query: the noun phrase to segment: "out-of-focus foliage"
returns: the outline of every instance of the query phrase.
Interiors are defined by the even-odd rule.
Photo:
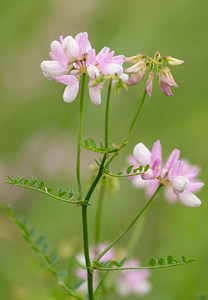
[[[84,0],[71,1],[63,0],[25,0],[11,1],[1,0],[0,5],[0,25],[1,39],[0,54],[1,77],[0,81],[1,95],[1,108],[0,129],[1,135],[0,158],[0,170],[1,184],[5,179],[5,174],[42,178],[51,186],[57,190],[61,183],[66,191],[69,187],[76,187],[75,180],[76,131],[78,124],[78,100],[68,105],[62,101],[63,86],[49,81],[44,78],[40,69],[40,62],[44,59],[49,59],[49,43],[61,35],[71,35],[86,30],[93,45],[98,51],[105,45],[115,50],[117,54],[134,55],[139,52],[151,55],[158,49],[162,55],[170,55],[184,60],[185,64],[173,69],[173,75],[180,87],[174,91],[174,97],[169,98],[162,94],[154,81],[152,99],[147,99],[140,118],[127,145],[113,165],[113,170],[120,170],[127,167],[126,157],[131,153],[135,144],[141,142],[148,146],[158,139],[162,140],[164,155],[175,147],[181,149],[181,156],[190,158],[191,163],[202,165],[201,179],[206,183],[208,158],[207,152],[208,146],[206,129],[208,125],[207,118],[208,105],[207,96],[207,63],[208,43],[206,39],[208,2],[190,0],[160,1]],[[146,230],[141,236],[134,254],[141,262],[146,261],[151,257],[159,257],[171,253],[175,258],[183,253],[188,257],[197,257],[197,262],[183,267],[163,270],[153,270],[152,275],[153,291],[143,298],[150,300],[202,299],[208,292],[207,284],[208,270],[207,256],[208,242],[207,215],[207,194],[206,185],[200,195],[202,207],[194,209],[166,203],[161,194],[154,203],[147,219]],[[15,206],[15,210],[25,216],[40,232],[44,232],[60,256],[59,269],[68,267],[70,279],[74,277],[70,259],[82,248],[80,207],[59,203],[38,193],[0,184],[0,201]],[[0,214],[0,298],[10,300],[45,300],[54,299],[54,281],[42,267],[38,260],[24,242],[7,216]],[[143,203],[146,195],[141,191],[134,189],[128,179],[120,178],[120,191],[105,198],[102,222],[102,241],[111,240],[120,232]],[[112,96],[110,118],[110,141],[118,145],[126,131],[144,88],[144,81],[140,84],[120,93],[119,97]],[[103,103],[98,107],[92,105],[87,95],[85,100],[84,137],[93,136],[96,141],[102,141],[104,129],[104,107],[106,90],[102,94]],[[88,165],[93,163],[93,158],[99,159],[100,155],[82,149],[82,171],[85,187],[88,185]],[[93,243],[96,194],[92,200],[89,210],[90,224],[90,239]],[[122,248],[126,245],[128,236],[118,245]],[[114,295],[108,295],[108,299],[120,299]]]

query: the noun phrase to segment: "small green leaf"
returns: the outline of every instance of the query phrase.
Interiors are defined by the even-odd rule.
[[[129,174],[130,174],[130,173],[132,170],[134,166],[132,165],[131,165],[127,168],[126,173]]]
[[[173,257],[169,255],[167,258],[167,260],[168,264],[172,264],[174,261]]]
[[[34,228],[29,230],[29,234],[30,238],[33,238],[36,234],[37,232]]]
[[[104,268],[108,267],[111,262],[110,260],[107,260],[103,265]]]
[[[121,171],[116,174],[120,176],[121,175],[122,175],[123,172]]]
[[[63,271],[58,272],[58,276],[61,278],[65,278],[67,275],[67,271],[65,270],[61,270]]]
[[[52,265],[56,263],[54,262],[56,262],[58,258],[58,254],[54,254],[50,259],[50,261]]]
[[[156,260],[153,258],[152,257],[149,261],[149,265],[151,266],[155,266],[156,264]]]
[[[25,179],[23,182],[23,185],[27,185],[29,181],[29,179]]]
[[[85,139],[84,142],[85,142],[85,146],[90,147],[90,144],[88,139]]]
[[[96,144],[93,138],[91,138],[90,136],[89,141],[92,147],[96,148]]]
[[[182,261],[185,263],[186,263],[186,260],[185,256],[181,256]]]
[[[5,176],[10,180],[10,181],[14,183],[14,180],[8,175]]]
[[[160,258],[158,261],[158,265],[164,265],[165,263],[165,262],[164,258]]]
[[[42,252],[45,256],[47,254],[49,249],[49,245],[48,244],[44,244],[46,245],[43,245],[42,250]]]
[[[44,188],[45,184],[44,180],[43,182],[42,180],[38,185],[38,189],[40,189],[40,190]]]
[[[71,199],[74,195],[74,191],[71,189],[70,188],[68,195],[68,199]]]
[[[144,169],[144,173],[145,172],[151,167],[149,166],[151,165],[147,164]]]
[[[119,268],[120,266],[120,264],[115,260],[114,259],[113,263],[115,266]]]
[[[38,247],[44,242],[45,238],[45,236],[44,235],[40,235],[37,239],[35,243],[36,246]]]
[[[23,177],[18,179],[18,184],[19,184],[26,178]]]
[[[68,193],[65,191],[63,191],[59,193],[58,196],[59,197],[61,197],[65,195],[66,194]]]
[[[143,171],[143,166],[139,166],[138,170],[141,172]]]
[[[52,193],[52,188],[46,188],[46,190],[48,193]]]
[[[62,191],[63,193],[63,188],[61,187],[59,187],[57,193],[57,197]]]
[[[35,179],[31,181],[29,185],[30,187],[31,185],[31,187],[37,183],[37,180]]]
[[[86,280],[79,280],[79,281],[75,283],[72,287],[73,290],[77,290],[85,281]]]
[[[122,267],[125,263],[127,259],[127,257],[124,257],[119,263],[119,267]]]

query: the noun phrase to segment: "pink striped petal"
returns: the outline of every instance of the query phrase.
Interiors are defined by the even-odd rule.
[[[159,85],[161,90],[165,95],[169,96],[173,96],[172,92],[169,86],[170,85],[165,84],[163,81],[159,80]]]
[[[190,185],[190,187],[188,191],[189,192],[193,192],[197,190],[202,188],[204,185],[204,183],[202,182],[192,182]]]
[[[165,165],[165,169],[169,169],[170,170],[174,164],[178,161],[180,155],[180,151],[178,149],[174,149],[170,155]]]
[[[73,84],[78,83],[78,81],[76,77],[77,76],[71,75],[62,75],[64,76],[60,76],[56,77],[57,80],[62,83],[67,85],[69,84]]]

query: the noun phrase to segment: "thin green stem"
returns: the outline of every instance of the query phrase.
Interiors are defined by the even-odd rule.
[[[81,199],[82,197],[82,188],[81,183],[80,168],[80,164],[81,146],[82,129],[83,113],[84,95],[85,84],[86,74],[83,74],[82,78],[81,91],[80,99],[79,114],[79,127],[78,134],[77,149],[77,153],[76,168],[76,172],[78,188]]]
[[[85,208],[83,205],[82,210],[82,215],[83,233],[83,237],[84,251],[86,266],[88,268],[87,271],[88,291],[88,294],[89,300],[93,300],[94,299],[93,292],[93,274],[91,270],[90,271],[91,265],[89,254],[89,250],[88,235],[88,230],[87,213],[87,209],[86,205]]]
[[[131,257],[132,254],[135,248],[140,237],[143,230],[147,215],[147,211],[142,217],[140,220],[141,221],[137,223],[133,233],[128,243],[127,250],[127,257]]]
[[[147,93],[145,88],[143,95],[138,108],[130,125],[127,133],[123,139],[119,146],[120,147],[120,151],[125,146],[131,133],[138,118],[144,103]],[[105,166],[106,169],[118,154],[118,152],[115,152],[107,162]]]
[[[129,135],[130,135],[137,120],[143,105],[147,94],[146,89],[146,87],[143,94],[143,95],[138,108],[132,121],[130,125],[127,133],[122,142],[124,142],[128,141]]]
[[[112,84],[112,80],[110,80],[109,83],[108,91],[107,96],[106,106],[105,117],[105,147],[107,150],[108,146],[108,139],[109,123],[109,111],[110,97]]]
[[[94,190],[101,177],[102,177],[104,164],[106,160],[106,155],[105,153],[101,162],[99,170],[94,180],[87,193],[85,197],[85,201],[88,202],[89,202],[89,201]]]
[[[102,209],[103,199],[105,188],[105,179],[104,176],[101,182],[101,185],[98,197],[97,206],[96,218],[95,223],[95,245],[98,245],[100,240],[100,233],[101,221],[101,217]]]
[[[159,185],[159,186],[155,192],[146,203],[141,210],[140,210],[136,216],[125,229],[121,232],[119,236],[114,239],[109,245],[109,246],[106,247],[102,253],[97,256],[96,261],[99,261],[104,255],[106,253],[119,241],[120,241],[132,227],[143,213],[146,209],[151,203],[158,193],[161,187],[161,185]]]

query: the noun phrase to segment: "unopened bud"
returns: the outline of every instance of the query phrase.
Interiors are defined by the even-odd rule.
[[[134,156],[139,165],[146,166],[146,165],[151,163],[151,153],[147,147],[142,143],[138,143],[134,148],[133,153]]]
[[[170,56],[165,56],[167,57],[164,57],[166,61],[168,64],[173,66],[183,64],[184,62],[185,61],[174,58]]]

